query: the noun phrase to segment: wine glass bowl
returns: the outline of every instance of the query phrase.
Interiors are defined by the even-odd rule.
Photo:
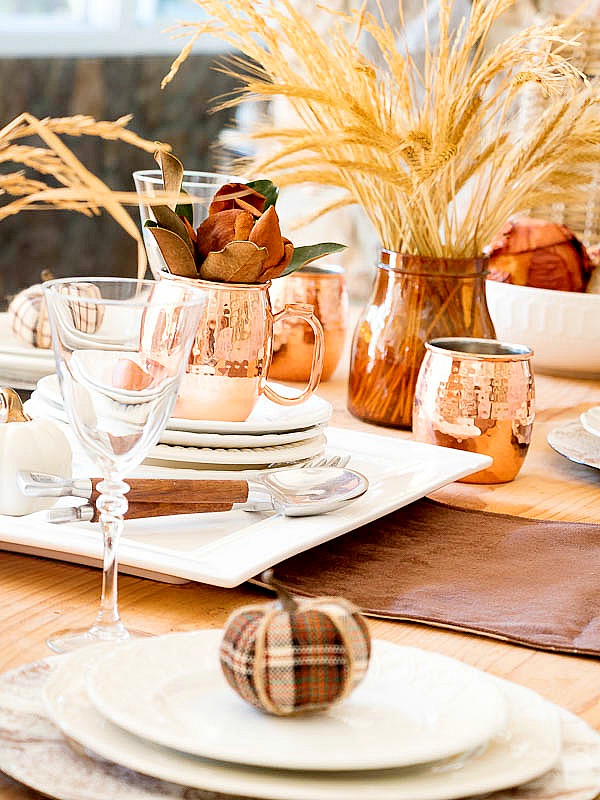
[[[117,603],[117,547],[127,507],[125,495],[129,488],[122,478],[142,461],[157,441],[172,411],[206,298],[205,292],[199,287],[178,286],[170,282],[86,278],[49,281],[44,287],[52,333],[57,370],[65,407],[72,431],[78,443],[103,477],[97,502],[104,539],[104,566],[101,608],[96,622],[90,630],[62,632],[48,642],[55,652],[66,652],[93,642],[128,639],[131,635],[120,621]]]

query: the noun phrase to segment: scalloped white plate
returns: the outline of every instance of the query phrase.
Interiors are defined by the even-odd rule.
[[[374,641],[371,665],[363,682],[342,702],[321,713],[282,718],[264,714],[242,700],[228,685],[220,668],[218,651],[223,632],[209,630],[175,634],[132,642],[114,650],[91,669],[87,685],[90,701],[105,718],[132,734],[184,753],[238,764],[290,770],[354,770],[395,768],[446,758],[482,745],[505,727],[507,703],[490,677],[456,660],[414,648]]]
[[[299,772],[254,768],[191,757],[150,743],[127,733],[107,720],[94,709],[85,692],[85,673],[110,646],[99,645],[65,657],[46,683],[45,696],[49,714],[65,735],[101,757],[143,773],[186,786],[238,796],[266,798],[270,800],[413,800],[449,800],[488,793],[521,784],[543,774],[556,763],[560,748],[556,708],[528,689],[497,679],[492,679],[502,692],[507,702],[508,717],[506,726],[499,735],[477,751],[445,761],[416,767],[377,771],[325,772]],[[584,797],[595,796],[594,786]],[[534,791],[530,797],[542,797]]]

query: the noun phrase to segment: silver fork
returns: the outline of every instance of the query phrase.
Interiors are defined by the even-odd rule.
[[[349,463],[351,456],[348,454],[345,455],[314,457],[301,465],[303,467],[333,467],[344,468]]]

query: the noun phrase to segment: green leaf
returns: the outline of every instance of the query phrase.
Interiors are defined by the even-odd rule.
[[[329,243],[321,243],[313,245],[299,247],[295,247],[291,262],[280,277],[290,274],[306,264],[316,260],[327,255],[342,251],[346,249],[346,245],[327,242]]]
[[[190,203],[183,204],[177,204],[175,208],[175,213],[180,217],[187,219],[191,226],[193,227],[194,220],[193,217],[193,205]],[[180,193],[188,195],[190,194],[180,187]]]
[[[271,205],[275,206],[279,192],[278,188],[270,180],[264,179],[260,179],[246,183],[246,185],[261,194],[266,198],[265,206],[263,212],[267,210]]]
[[[181,218],[187,219],[190,224],[193,228],[193,208],[192,204],[178,204],[175,209],[175,213]]]
[[[153,228],[158,227],[158,226],[157,222],[151,219],[147,219],[144,223],[144,227],[147,228]]]

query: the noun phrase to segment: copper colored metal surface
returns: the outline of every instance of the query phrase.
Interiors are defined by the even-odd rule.
[[[448,338],[434,340],[426,345],[427,352],[420,371],[414,403],[413,430],[415,438],[420,441],[490,455],[493,459],[492,466],[462,480],[468,483],[502,483],[514,479],[523,464],[530,443],[535,411],[534,380],[530,363],[533,351],[527,347],[480,339]]]
[[[470,259],[445,259],[406,255],[384,250],[381,254],[373,293],[357,325],[354,335],[349,379],[348,408],[352,414],[368,422],[386,426],[410,428],[414,393],[419,369],[425,353],[425,342],[435,337],[446,336],[495,337],[494,327],[488,311],[485,292],[486,258]]]
[[[207,300],[192,349],[186,373],[181,384],[174,416],[191,419],[242,421],[248,417],[261,394],[282,405],[293,405],[303,402],[314,391],[320,380],[323,364],[323,329],[311,306],[298,303],[288,303],[276,315],[272,312],[268,289],[270,284],[231,284],[187,279],[176,276],[161,274],[161,281],[171,281],[199,286],[207,291]],[[273,350],[273,323],[298,318],[314,333],[310,375],[305,390],[292,398],[282,396],[266,383]]]
[[[315,315],[321,322],[324,332],[325,349],[322,381],[328,380],[335,371],[343,351],[348,323],[348,299],[344,271],[338,267],[329,266],[318,269],[302,269],[286,277],[273,281],[269,291],[274,311],[278,311],[290,303],[305,303],[313,306]],[[307,381],[310,374],[314,337],[312,331],[300,320],[287,319],[275,328],[272,365],[269,374],[273,379],[294,381]]]

